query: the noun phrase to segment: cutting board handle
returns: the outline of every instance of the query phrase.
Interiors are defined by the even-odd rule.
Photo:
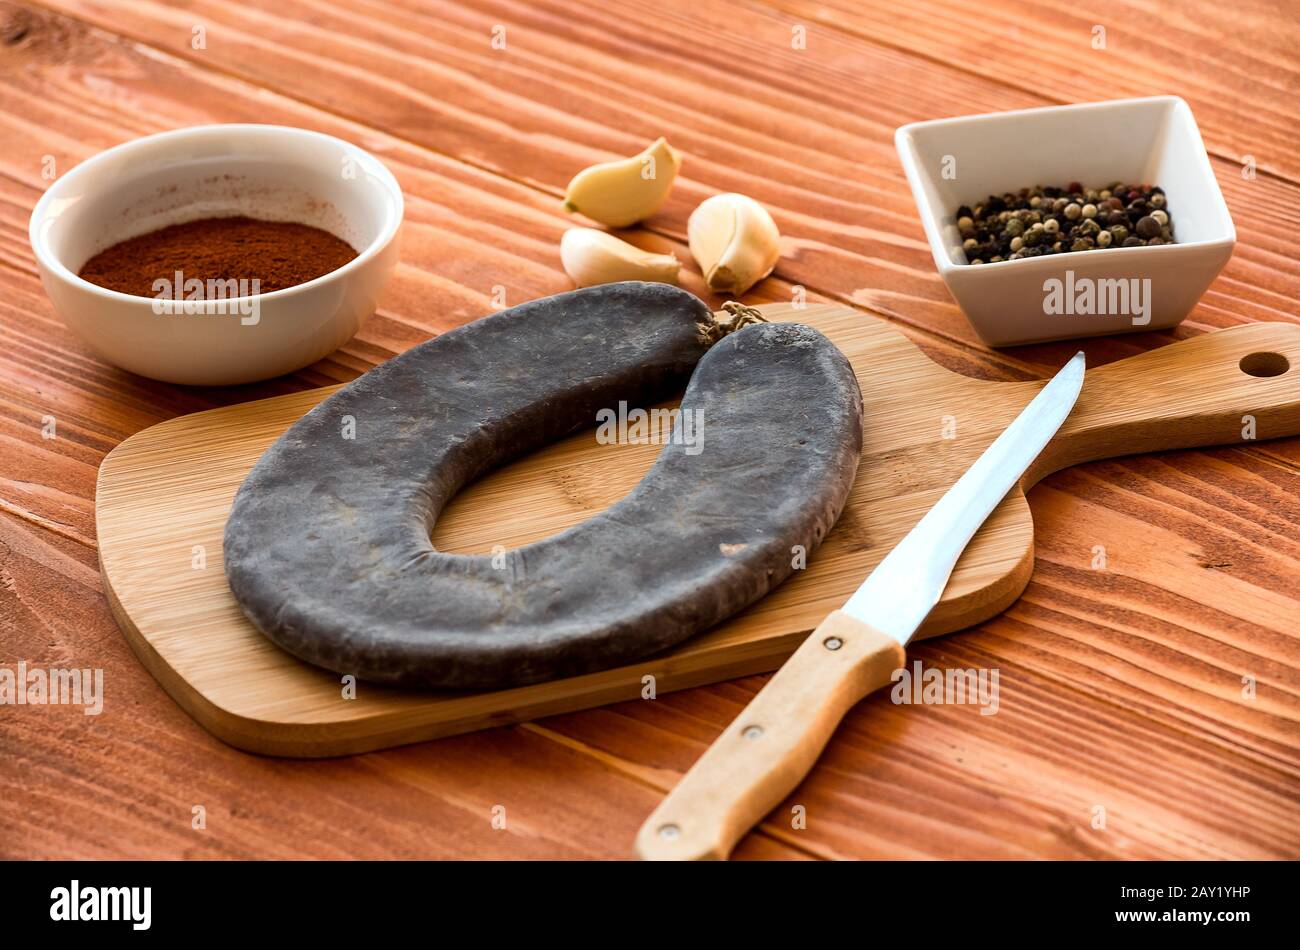
[[[1096,368],[1090,368],[1074,412],[1026,476],[1025,488],[1051,472],[1083,462],[1127,454],[1276,438],[1300,433],[1300,324],[1262,323],[1240,326],[1194,337]]]

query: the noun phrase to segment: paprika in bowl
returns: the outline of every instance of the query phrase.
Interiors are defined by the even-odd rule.
[[[395,178],[375,156],[338,138],[307,130],[270,125],[236,124],[187,128],[141,138],[108,150],[78,165],[51,186],[32,212],[29,234],[45,290],[62,320],[108,361],[145,377],[191,385],[234,385],[274,377],[316,362],[349,340],[369,317],[396,265],[403,198]],[[251,241],[265,253],[226,254]]]

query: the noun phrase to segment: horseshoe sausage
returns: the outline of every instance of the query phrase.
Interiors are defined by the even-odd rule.
[[[272,641],[307,662],[364,679],[428,688],[498,688],[587,673],[635,660],[672,646],[752,603],[786,578],[827,533],[845,505],[861,451],[861,395],[848,360],[817,330],[797,324],[756,323],[730,333],[696,297],[671,286],[631,282],[581,290],[523,304],[436,337],[376,367],[314,408],[268,449],[237,492],[223,541],[227,580],[245,614]],[[677,392],[689,377],[676,429],[647,475],[625,498],[581,524],[498,557],[439,553],[429,540],[434,519],[459,489],[477,475],[611,414],[621,402],[642,407]]]

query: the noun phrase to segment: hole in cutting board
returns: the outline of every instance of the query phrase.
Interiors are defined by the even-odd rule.
[[[1289,371],[1290,365],[1289,361],[1283,354],[1272,352],[1255,352],[1242,358],[1239,365],[1241,370],[1248,375],[1261,378],[1274,377]]]

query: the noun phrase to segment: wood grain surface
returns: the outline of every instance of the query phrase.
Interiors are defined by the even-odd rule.
[[[61,707],[0,707],[0,855],[11,857],[628,857],[640,821],[762,685],[757,677],[366,756],[315,762],[265,759],[230,750],[191,721],[140,667],[112,620],[98,575],[93,506],[96,470],[108,451],[134,432],[178,414],[345,380],[414,343],[487,312],[497,287],[511,304],[568,288],[556,248],[567,221],[556,200],[574,170],[665,136],[687,156],[681,180],[665,210],[628,236],[642,246],[681,255],[691,290],[701,286],[683,246],[686,215],[703,195],[742,190],[770,206],[786,239],[781,266],[746,301],[789,301],[795,287],[888,319],[945,367],[991,381],[1040,378],[1074,351],[1070,342],[992,352],[981,346],[937,278],[891,140],[897,124],[948,115],[1136,94],[1179,93],[1193,106],[1239,234],[1237,253],[1188,320],[1175,331],[1085,341],[1091,366],[1215,329],[1263,320],[1300,323],[1300,262],[1292,249],[1300,202],[1300,61],[1294,14],[1286,4],[925,2],[488,2],[463,5],[299,0],[126,4],[52,0],[0,4],[0,529],[0,664],[103,667],[108,695],[100,717]],[[1038,530],[1034,579],[1015,606],[977,629],[916,647],[926,665],[999,668],[1003,692],[997,716],[967,706],[903,706],[877,695],[850,713],[812,775],[741,844],[737,857],[1300,857],[1300,439],[1172,453],[1093,463],[1048,477],[1028,496]],[[375,151],[396,173],[408,198],[402,265],[374,320],[338,354],[294,376],[235,391],[188,390],[138,379],[100,362],[61,325],[42,293],[26,238],[27,216],[49,179],[103,148],[151,131],[222,120],[278,122],[328,131]],[[505,26],[506,49],[492,49],[492,27]],[[191,828],[194,806],[206,808],[207,828]],[[1107,570],[1091,568],[1096,546],[1106,548]],[[791,827],[793,806],[805,807],[807,827]],[[1090,46],[1097,25],[1106,26],[1106,49]]]

